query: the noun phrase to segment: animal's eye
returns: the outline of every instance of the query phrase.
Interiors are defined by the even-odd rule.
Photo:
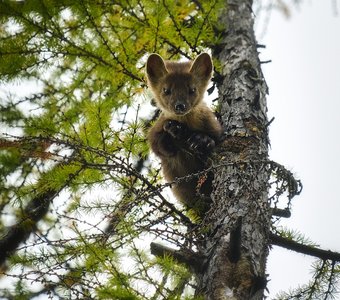
[[[194,88],[189,88],[189,94],[191,94],[191,95],[195,93],[196,93],[196,88],[192,87]]]
[[[163,91],[164,95],[170,95],[171,94],[171,90],[167,88],[163,88]]]

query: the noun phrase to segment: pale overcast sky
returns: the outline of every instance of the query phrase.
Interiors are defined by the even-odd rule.
[[[270,128],[271,150],[271,158],[287,167],[303,182],[303,191],[301,195],[293,199],[292,217],[282,221],[280,224],[299,231],[324,248],[340,252],[340,197],[339,193],[340,181],[340,131],[340,15],[335,14],[332,0],[305,1],[297,11],[293,9],[291,18],[287,20],[281,14],[273,13],[265,36],[259,42],[265,44],[267,48],[261,51],[261,60],[272,60],[272,63],[262,66],[270,92],[268,99],[268,118],[276,117]],[[287,290],[307,282],[311,275],[310,263],[315,259],[274,247],[269,258],[268,265],[270,297],[271,299],[279,289]]]

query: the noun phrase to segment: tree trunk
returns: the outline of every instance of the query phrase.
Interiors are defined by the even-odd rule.
[[[268,253],[268,240],[271,222],[270,210],[268,200],[268,188],[269,168],[266,162],[268,158],[267,110],[265,96],[267,92],[267,87],[261,71],[253,28],[252,0],[235,0],[228,1],[227,10],[221,17],[221,21],[227,28],[223,35],[223,40],[220,48],[215,50],[213,54],[221,63],[222,69],[218,82],[221,113],[226,134],[226,138],[215,157],[215,178],[214,183],[215,189],[212,195],[213,202],[212,206],[202,226],[209,231],[199,249],[205,260],[203,270],[198,276],[198,284],[197,295],[204,295],[205,299],[262,299],[267,280],[265,273],[266,260]]]

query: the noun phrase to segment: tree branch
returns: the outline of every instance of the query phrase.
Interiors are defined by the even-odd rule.
[[[75,172],[70,174],[63,186],[57,189],[49,189],[32,197],[32,198],[25,208],[24,208],[22,217],[16,224],[8,228],[7,232],[0,238],[0,267],[4,264],[7,259],[12,255],[20,244],[25,242],[29,238],[30,234],[36,230],[37,223],[47,214],[50,204],[57,195],[80,173],[82,169],[80,168]],[[59,166],[58,164],[56,168]]]
[[[291,213],[289,209],[285,208],[287,209],[272,208],[272,215],[275,216],[280,217],[289,218],[291,217]]]
[[[319,258],[323,260],[327,260],[336,261],[340,262],[340,253],[327,250],[302,244],[284,237],[271,233],[270,236],[271,244],[274,245],[278,246],[300,253],[307,255],[312,256]]]
[[[34,198],[31,201],[24,210],[24,217],[16,224],[10,227],[5,235],[1,238],[0,243],[0,266],[4,263],[9,256],[15,251],[19,244],[25,242],[31,233],[35,230],[37,222],[43,218],[47,212],[51,202],[60,191],[49,190],[44,193],[38,195]]]
[[[162,257],[167,256],[171,257],[180,263],[184,264],[195,271],[195,272],[199,272],[202,268],[203,264],[203,257],[191,251],[178,250],[152,242],[150,245],[151,251],[152,254],[158,257]]]

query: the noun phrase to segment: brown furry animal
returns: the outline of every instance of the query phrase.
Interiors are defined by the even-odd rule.
[[[161,111],[161,115],[149,131],[148,140],[154,153],[160,158],[165,179],[170,182],[178,178],[202,171],[209,166],[208,157],[211,152],[222,136],[222,128],[214,113],[203,101],[203,97],[211,77],[213,66],[210,56],[206,53],[202,53],[194,61],[180,62],[165,61],[158,54],[151,54],[147,60],[146,69],[148,84],[154,95],[157,105]],[[206,209],[210,198],[212,177],[211,173],[202,185],[198,185],[198,177],[192,178],[187,181],[181,181],[173,186],[172,190],[177,199],[189,207],[199,212]]]

